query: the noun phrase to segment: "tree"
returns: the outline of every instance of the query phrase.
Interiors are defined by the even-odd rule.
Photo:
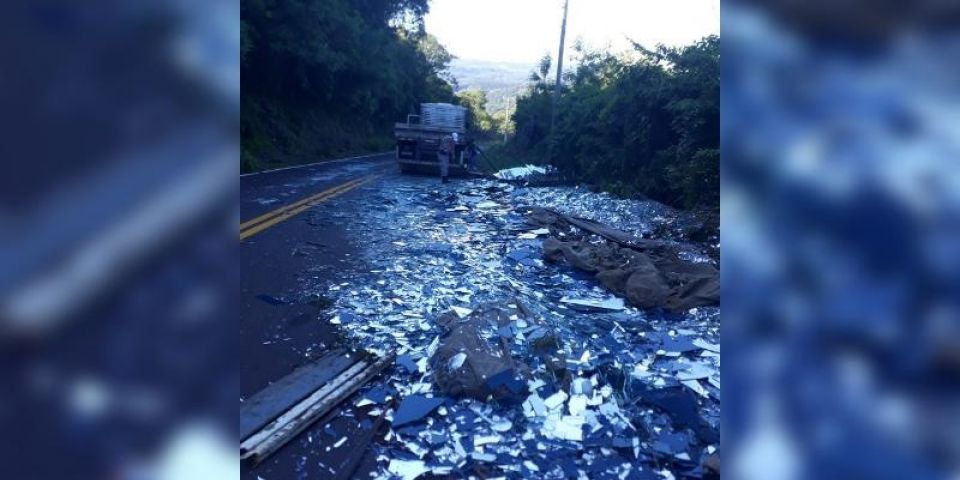
[[[530,77],[532,84],[518,102],[513,118],[517,132],[512,142],[517,149],[534,158],[544,158],[549,143],[554,142],[553,161],[562,175],[625,195],[642,194],[676,206],[697,207],[719,205],[719,37],[711,36],[684,48],[657,47],[651,51],[635,44],[634,56],[615,56],[605,52],[589,51],[579,44],[573,48],[579,57],[578,68],[569,75],[558,105],[557,121],[550,139],[550,98],[545,73],[549,71],[549,58],[545,57]]]
[[[538,63],[537,68],[531,72],[529,79],[534,84],[532,88],[542,90],[548,88],[549,79],[548,75],[552,65],[552,59],[549,54],[545,54]]]
[[[423,32],[423,17],[428,9],[427,0],[241,0],[242,110],[241,129],[244,158],[251,164],[256,160],[293,162],[386,146],[389,141],[392,124],[424,101],[456,101],[447,67],[452,57],[436,40]]]
[[[487,101],[486,93],[481,90],[468,90],[457,93],[460,104],[467,108],[470,120],[469,123],[474,132],[486,135],[496,132],[493,119],[486,109]]]

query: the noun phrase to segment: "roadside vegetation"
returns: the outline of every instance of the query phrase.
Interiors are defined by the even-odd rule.
[[[423,18],[428,9],[428,0],[241,0],[241,71],[243,84],[241,128],[242,140],[241,171],[251,171],[281,164],[305,163],[325,158],[389,149],[393,145],[392,126],[423,101],[457,103],[450,80],[448,67],[452,57],[442,45],[424,31]]]
[[[713,35],[687,47],[646,49],[637,44],[631,53],[617,55],[576,46],[577,67],[565,76],[552,133],[551,118],[553,87],[550,56],[544,57],[531,75],[525,92],[512,109],[489,113],[487,93],[476,88],[455,93],[456,81],[448,70],[453,56],[423,28],[429,0],[241,0],[241,53],[243,86],[241,127],[242,139],[241,172],[392,148],[392,124],[416,110],[420,102],[450,102],[468,107],[473,136],[487,147],[486,166],[501,167],[521,163],[553,164],[565,178],[624,196],[646,196],[680,208],[719,209],[719,37]]]
[[[616,55],[575,47],[579,58],[576,69],[566,76],[552,134],[550,128],[553,85],[549,77],[551,58],[545,56],[532,74],[527,92],[519,98],[512,119],[516,130],[510,141],[489,156],[496,158],[508,156],[526,162],[554,165],[564,177],[624,196],[645,196],[680,208],[719,210],[719,123],[720,41],[718,36],[711,36],[684,48],[658,47],[651,51],[635,44],[629,55]]]

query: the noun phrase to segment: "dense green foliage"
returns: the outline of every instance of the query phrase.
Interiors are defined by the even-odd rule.
[[[565,177],[596,185],[623,195],[641,194],[680,207],[719,207],[719,37],[711,36],[684,48],[657,47],[653,52],[635,44],[635,52],[629,57],[577,49],[580,58],[576,70],[567,76],[559,102],[553,135],[550,130],[553,87],[548,78],[550,58],[546,56],[533,74],[528,92],[520,98],[513,116],[516,132],[512,147],[523,154],[555,165]]]
[[[446,69],[452,57],[435,39],[424,32],[423,17],[428,8],[427,0],[241,0],[242,103],[242,171],[263,168],[269,163],[294,163],[354,152],[382,149],[391,145],[392,124],[412,112],[423,101],[456,102]]]
[[[466,90],[456,93],[460,104],[467,108],[468,112],[468,123],[471,131],[474,138],[480,139],[489,138],[497,134],[500,130],[498,119],[488,112],[488,99],[485,91],[479,90]]]

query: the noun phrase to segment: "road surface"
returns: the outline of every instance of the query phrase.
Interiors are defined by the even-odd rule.
[[[600,221],[630,234],[647,236],[677,223],[677,212],[649,200],[616,199],[605,194],[568,186],[524,187],[483,179],[462,179],[442,185],[437,177],[400,175],[388,155],[241,177],[241,398],[245,398],[328,350],[343,347],[398,353],[398,361],[379,378],[254,469],[244,468],[244,478],[341,478],[351,452],[364,452],[355,479],[401,467],[410,458],[426,459],[434,473],[453,472],[480,477],[506,472],[538,472],[567,477],[580,470],[590,478],[628,478],[633,467],[652,469],[668,464],[679,472],[694,469],[719,440],[719,306],[707,306],[680,312],[620,306],[592,275],[542,259],[545,238],[578,234],[539,227],[526,212],[530,206],[541,206]],[[541,383],[527,386],[540,398],[579,395],[577,402],[586,402],[585,381],[593,393],[590,405],[563,407],[563,400],[551,407],[570,412],[569,418],[526,411],[517,403],[484,401],[447,393],[436,381],[432,347],[449,339],[436,320],[448,311],[471,319],[471,309],[522,304],[531,314],[529,321],[511,318],[508,326],[484,326],[483,338],[499,338],[513,360],[524,364]],[[443,398],[443,410],[414,420],[391,423],[389,438],[378,438],[371,449],[359,440],[377,419],[394,418],[403,409],[390,401],[414,405],[427,393]],[[557,348],[544,361],[531,338],[555,338]],[[687,244],[679,256],[692,263],[712,261],[695,247]],[[634,383],[636,365],[655,372]],[[695,367],[695,378],[680,384],[682,371]],[[641,437],[649,440],[641,457],[636,454]],[[608,304],[599,310],[576,305]],[[579,428],[595,418],[594,426]]]
[[[342,342],[323,317],[331,299],[302,295],[302,282],[305,276],[321,283],[334,269],[341,275],[355,269],[359,273],[365,269],[350,238],[350,223],[341,219],[364,212],[350,212],[352,200],[376,190],[384,177],[398,175],[392,153],[328,162],[311,166],[242,176],[240,197],[241,243],[240,349],[241,397],[245,398]],[[291,442],[261,465],[244,471],[244,478],[329,478],[329,470],[345,459],[346,447],[327,454],[323,446],[334,442],[324,430],[348,433],[352,422],[340,420],[327,429],[328,419],[322,419],[299,438]],[[317,212],[318,208],[331,201],[337,201],[337,212]],[[369,453],[360,468],[369,470],[375,465]]]

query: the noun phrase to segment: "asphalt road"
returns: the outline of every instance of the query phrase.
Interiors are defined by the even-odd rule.
[[[615,464],[658,468],[678,450],[698,458],[719,420],[719,386],[698,384],[706,395],[676,383],[664,389],[685,405],[697,405],[698,421],[712,428],[695,442],[689,430],[692,414],[650,409],[658,397],[645,400],[642,386],[630,391],[636,400],[615,401],[615,413],[592,412],[607,419],[590,444],[557,441],[556,428],[503,404],[492,406],[492,415],[481,414],[485,404],[459,398],[420,424],[382,430],[371,447],[368,436],[414,394],[433,390],[429,348],[443,333],[432,319],[451,309],[513,299],[525,305],[572,357],[587,365],[565,372],[589,380],[595,391],[627,389],[621,367],[661,351],[694,357],[713,375],[719,375],[719,360],[701,360],[700,351],[687,349],[699,337],[714,345],[719,341],[719,309],[714,307],[696,308],[682,314],[633,309],[588,313],[565,305],[564,298],[608,299],[592,276],[540,261],[541,242],[519,210],[522,205],[541,205],[623,224],[626,231],[654,231],[678,220],[666,207],[649,201],[614,200],[586,189],[560,187],[524,188],[478,178],[441,184],[437,177],[400,175],[389,155],[244,177],[241,182],[241,392],[241,401],[320,355],[352,345],[409,354],[414,366],[400,362],[371,383],[384,387],[383,399],[360,403],[358,393],[256,467],[242,467],[244,479],[313,478],[330,479],[369,478],[390,460],[408,459],[428,450],[440,457],[421,457],[456,467],[459,475],[489,476],[490,459],[462,464],[462,459],[488,454],[510,471],[549,472],[570,477],[574,466],[593,476]],[[618,451],[612,439],[658,435],[649,457]],[[508,420],[494,447],[461,444],[458,436],[491,435],[498,417]],[[544,384],[537,392],[543,399],[570,388],[543,369]],[[659,372],[681,371],[674,356],[662,355]],[[534,366],[531,350],[519,346],[510,352]],[[360,459],[356,470],[345,468],[352,458]],[[624,417],[644,426],[630,428]],[[593,461],[604,456],[614,463]],[[682,432],[684,441],[671,440]],[[597,352],[598,365],[589,362]],[[458,447],[471,456],[456,453]]]
[[[363,272],[364,266],[350,240],[350,219],[364,213],[352,211],[352,200],[375,191],[384,177],[399,175],[391,153],[360,158],[334,161],[306,167],[242,176],[240,198],[241,247],[240,340],[240,397],[246,398],[328,350],[340,346],[341,340],[327,321],[329,299],[302,293],[304,280],[320,284],[334,272],[341,276],[352,271]],[[351,448],[339,448],[327,453],[326,447],[346,435],[351,443],[356,432],[356,420],[338,417],[335,410],[256,468],[244,467],[243,478],[332,478],[330,470],[337,471]],[[358,471],[362,475],[376,466],[374,456],[368,451]],[[336,211],[322,210],[323,204],[336,199]]]

